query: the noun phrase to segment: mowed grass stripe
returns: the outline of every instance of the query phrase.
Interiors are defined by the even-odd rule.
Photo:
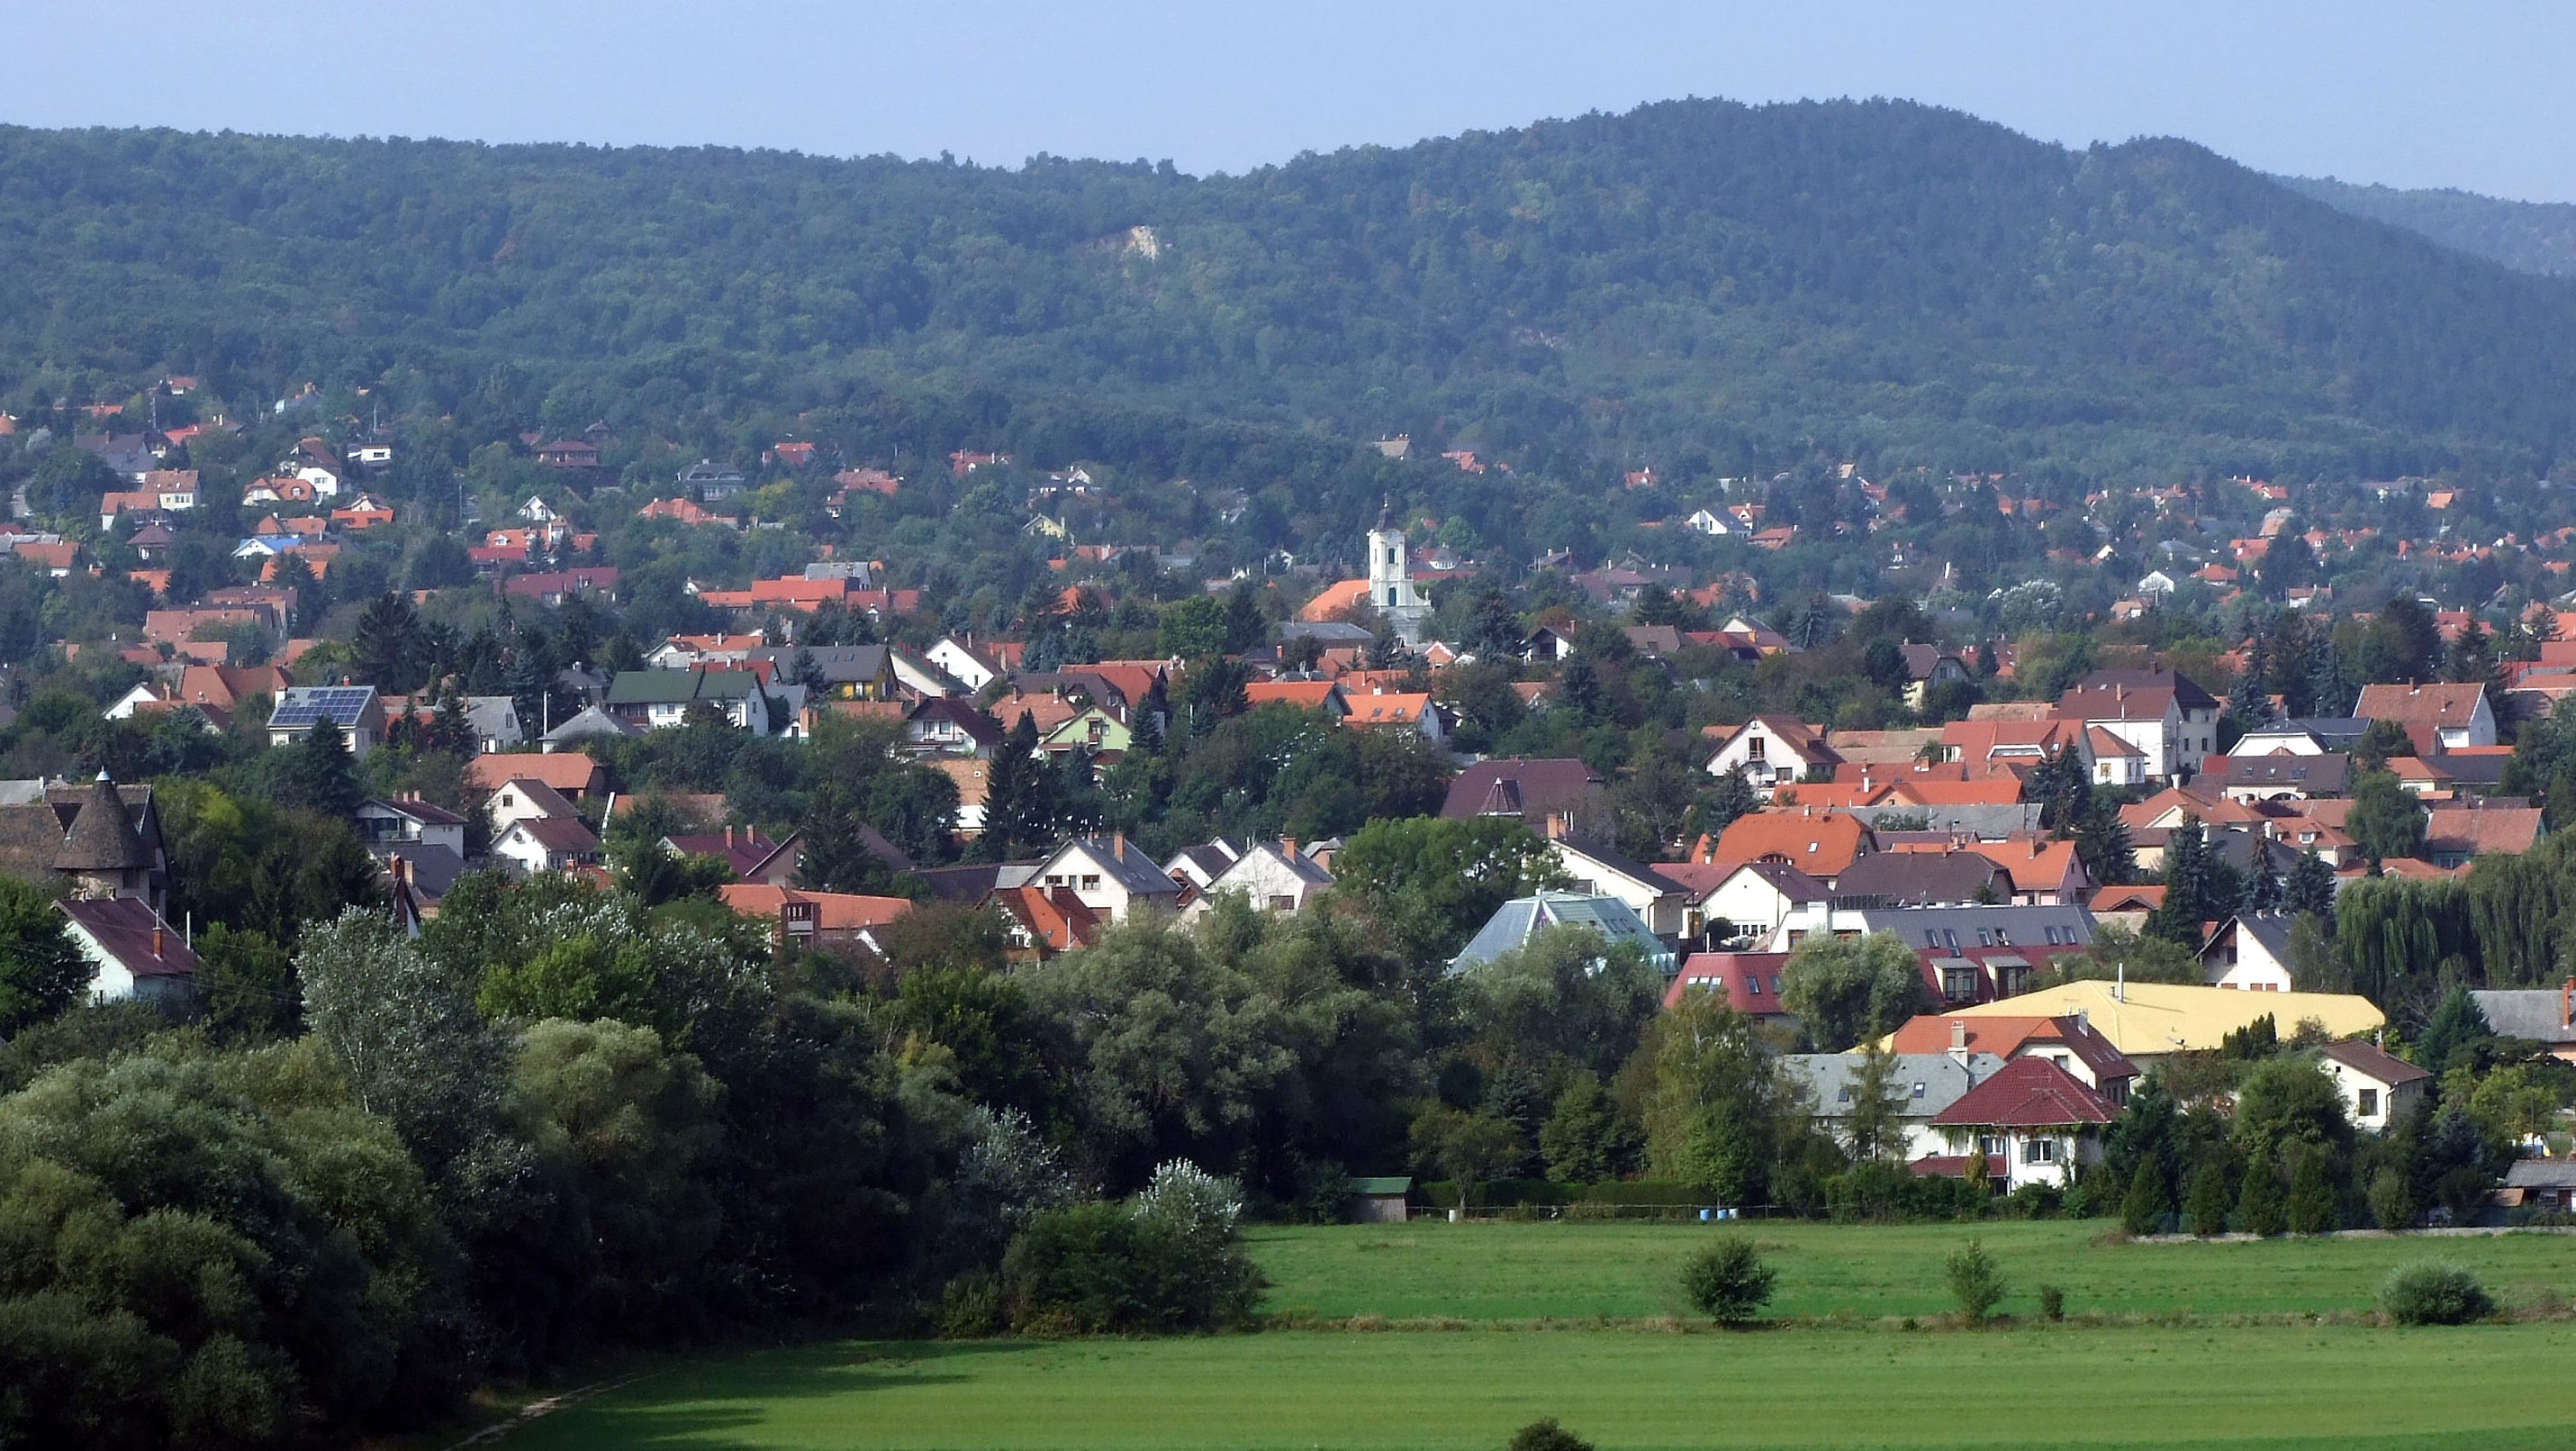
[[[1930,1316],[1952,1309],[1941,1276],[1943,1258],[1971,1237],[1981,1238],[2012,1281],[2006,1312],[2031,1313],[2039,1283],[2064,1287],[2069,1313],[2158,1314],[2181,1310],[2203,1315],[2317,1313],[2367,1308],[2390,1269],[2430,1257],[2466,1263],[2508,1301],[2554,1289],[2576,1300],[2576,1235],[2290,1238],[2244,1243],[2124,1244],[2103,1242],[2107,1221],[1851,1226],[1781,1221],[1720,1226],[1630,1223],[1451,1224],[1427,1221],[1406,1225],[1255,1229],[1252,1250],[1273,1281],[1268,1309],[1338,1319],[1365,1316],[1513,1321],[1651,1317],[1680,1310],[1672,1285],[1675,1268],[1691,1250],[1719,1235],[1750,1235],[1780,1274],[1771,1313],[1780,1316]]]
[[[2550,1323],[2399,1332],[2359,1326],[2063,1329],[1979,1333],[1802,1331],[1672,1334],[1631,1331],[1296,1332],[1160,1341],[940,1345],[850,1342],[745,1356],[677,1369],[543,1420],[510,1440],[514,1451],[647,1447],[647,1451],[1284,1451],[1321,1447],[1363,1451],[1495,1451],[1519,1424],[1554,1414],[1607,1450],[1727,1447],[2436,1448],[2518,1451],[2569,1444],[2562,1380],[2576,1329]]]

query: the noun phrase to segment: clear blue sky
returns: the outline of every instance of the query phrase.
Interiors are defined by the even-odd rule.
[[[2563,3],[2201,3],[1835,3],[1831,0],[1434,4],[1317,0],[1285,4],[958,1],[882,4],[779,0],[131,0],[116,6],[21,6],[11,18],[0,121],[34,125],[143,124],[278,132],[782,147],[829,154],[955,155],[1012,164],[1030,154],[1171,159],[1188,171],[1239,170],[1311,149],[1419,138],[1693,94],[1748,100],[1889,94],[1949,105],[2064,143],[2179,134],[2262,169],[2410,186],[2450,185],[2515,198],[2576,202],[2576,157],[2567,117],[2576,79],[2576,7]]]

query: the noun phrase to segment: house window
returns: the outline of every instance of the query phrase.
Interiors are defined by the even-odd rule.
[[[1944,997],[1953,1002],[1969,1000],[1974,997],[1976,990],[1976,974],[1972,967],[1952,967],[1942,971]]]
[[[1941,945],[1938,933],[1932,929],[1926,929],[1924,933],[1926,946],[1937,949]]]
[[[2357,1091],[2357,1114],[2362,1117],[2373,1117],[2378,1113],[2378,1090],[2365,1088]]]
[[[1747,982],[1748,990],[1750,995],[1759,995],[1762,991],[1762,985],[1759,977],[1748,975]]]
[[[1045,879],[1046,885],[1050,887],[1059,887],[1065,885],[1066,879],[1063,874],[1048,874]]]
[[[1916,1099],[1924,1099],[1927,1095],[1927,1084],[1922,1081],[1916,1081],[1911,1086],[1911,1096]]]
[[[2017,996],[2028,990],[2030,968],[2006,966],[1996,968],[1997,975],[1998,993],[2003,996]]]
[[[1956,931],[1944,928],[1942,933],[1949,951],[1955,955],[1959,950],[1959,944]]]
[[[1096,890],[1100,887],[1101,879],[1098,874],[1083,874],[1080,880],[1080,889],[1085,890]]]
[[[1758,762],[1766,760],[1766,741],[1762,736],[1754,735],[1747,738],[1747,755],[1749,760]]]
[[[1981,947],[1990,947],[1994,945],[1991,932],[1986,929],[1977,929],[1977,936]]]
[[[1846,1086],[1839,1089],[1837,1101],[1847,1105],[1851,1100],[1851,1089]]]
[[[1996,928],[1995,933],[1997,945],[2008,947],[2012,945],[2008,930],[2001,928]]]
[[[2006,1140],[1999,1136],[1980,1136],[1977,1141],[1978,1151],[1984,1154],[1991,1160],[1999,1160],[2005,1157],[2007,1150]]]
[[[2055,1140],[2047,1138],[2032,1138],[2024,1141],[2022,1159],[2024,1164],[2053,1164],[2057,1157],[2057,1145]]]
[[[1294,898],[1289,895],[1272,895],[1267,898],[1268,909],[1274,912],[1286,912],[1294,909]]]

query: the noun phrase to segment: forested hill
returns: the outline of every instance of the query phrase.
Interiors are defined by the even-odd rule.
[[[2167,140],[2069,152],[1957,113],[1891,102],[1747,106],[1693,100],[1392,148],[1312,155],[1239,177],[1194,178],[1143,165],[1040,160],[1018,169],[739,152],[287,139],[123,131],[0,130],[0,392],[111,390],[177,368],[237,391],[386,378],[395,392],[505,397],[537,423],[731,418],[840,400],[868,380],[1312,426],[1355,438],[1397,431],[1533,462],[1704,449],[1715,466],[1768,463],[1814,450],[1903,462],[2164,472],[2180,466],[2384,473],[2470,457],[2540,467],[2576,434],[2576,292],[2342,213],[2194,146]]]
[[[2283,177],[2282,184],[2346,212],[2416,232],[2442,244],[2526,272],[2559,276],[2576,275],[2576,204],[2512,201],[2454,189],[2403,189],[2349,184],[2332,179]]]

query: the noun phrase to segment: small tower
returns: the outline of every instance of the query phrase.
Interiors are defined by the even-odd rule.
[[[1368,536],[1368,592],[1371,605],[1384,617],[1408,646],[1418,646],[1430,608],[1409,577],[1406,537],[1388,509]]]

